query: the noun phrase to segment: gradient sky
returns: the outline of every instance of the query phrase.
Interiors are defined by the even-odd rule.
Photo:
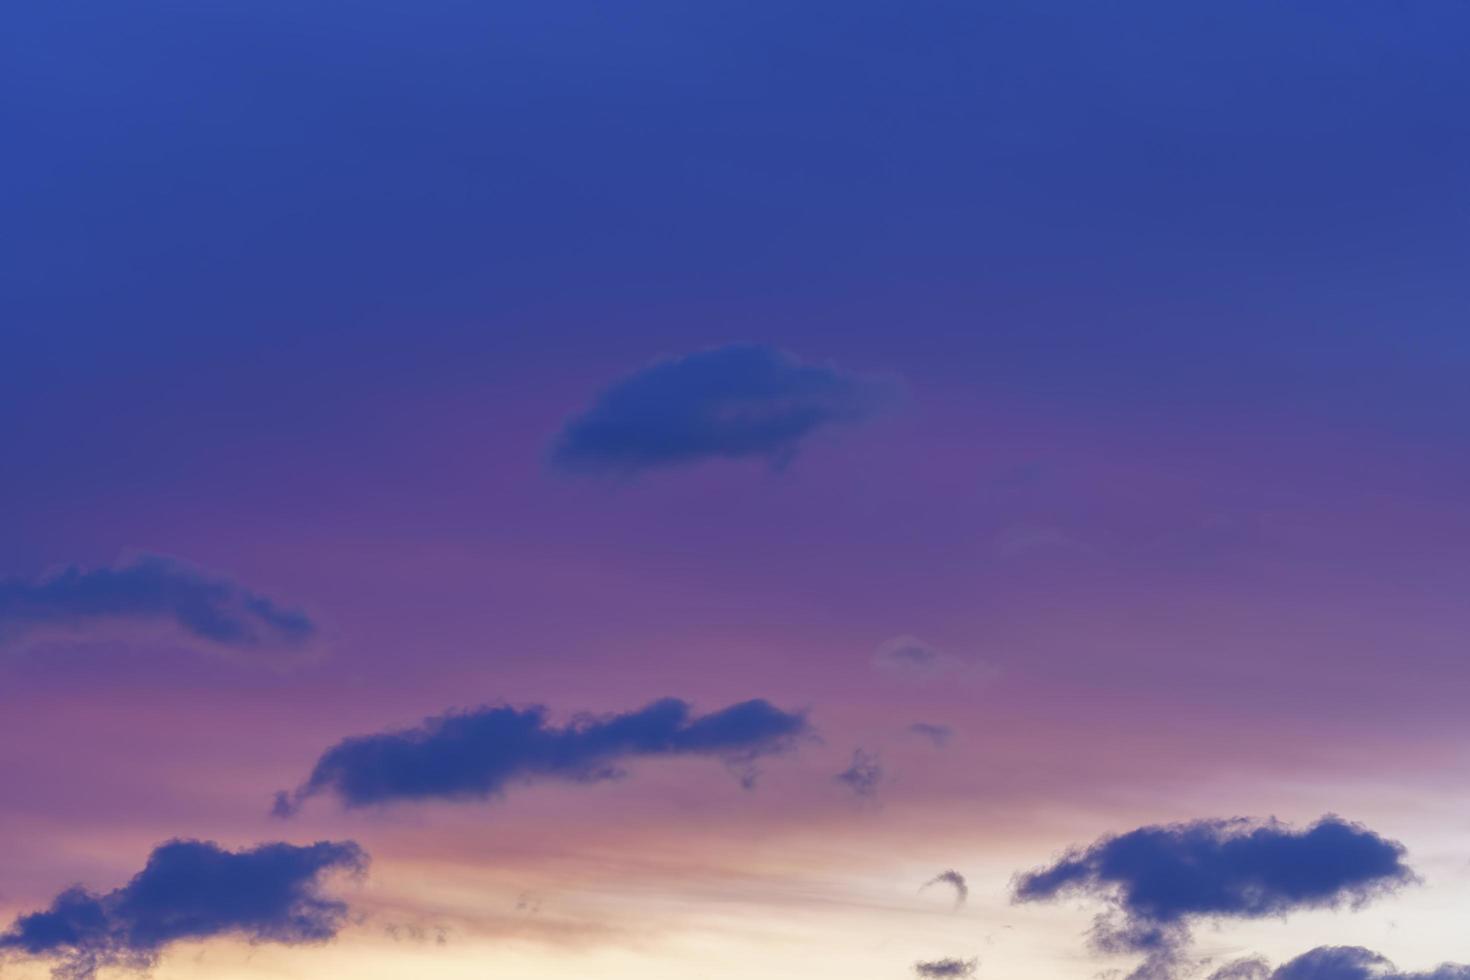
[[[1087,932],[1117,894],[1015,903],[1014,878],[1106,836],[1148,826],[1243,817],[1302,829],[1333,813],[1403,846],[1416,880],[1366,902],[1194,921],[1181,978],[1255,955],[1278,965],[1319,946],[1364,946],[1393,960],[1394,978],[1469,959],[1470,513],[1470,6],[1460,0],[743,2],[48,1],[0,14],[0,726],[0,928],[78,884],[99,895],[123,888],[162,842],[356,842],[372,863],[319,884],[350,909],[328,941],[228,929],[161,949],[159,979],[458,978],[698,980],[915,977],[916,964],[978,958],[978,978],[1077,980],[1140,966],[1139,950],[1099,951]],[[542,705],[551,761],[516,762],[500,794],[354,805],[324,789],[284,821],[270,811],[342,739],[409,729],[445,712]],[[756,698],[805,721],[791,745],[679,732],[630,751],[596,725],[672,696],[698,717]],[[55,959],[22,955],[0,938],[0,969],[20,980],[47,977]],[[446,748],[451,768],[506,750],[495,740]],[[566,769],[566,752],[615,764],[621,779]],[[950,868],[968,880],[968,902],[924,883]]]

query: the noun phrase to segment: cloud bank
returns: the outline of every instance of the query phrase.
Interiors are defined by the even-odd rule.
[[[320,842],[307,846],[273,843],[231,853],[210,842],[174,840],[155,848],[142,871],[121,888],[99,895],[76,886],[59,894],[48,909],[20,916],[0,938],[0,949],[11,954],[54,959],[54,975],[63,980],[89,980],[103,967],[144,970],[154,965],[164,950],[173,942],[231,935],[257,942],[293,944],[321,942],[336,936],[348,911],[346,903],[321,897],[321,877],[333,870],[359,871],[366,867],[366,854],[353,842]]]
[[[308,798],[330,791],[349,807],[413,800],[477,800],[501,794],[512,784],[548,780],[594,782],[623,776],[622,762],[638,757],[699,755],[716,758],[740,770],[748,786],[753,777],[754,760],[786,751],[811,730],[803,713],[784,711],[759,698],[696,717],[689,703],[668,697],[629,713],[577,719],[562,728],[550,725],[545,707],[490,707],[428,718],[417,728],[345,739],[322,754],[306,782],[292,793],[277,794],[275,813],[289,816]]]
[[[88,569],[72,566],[44,578],[0,580],[0,646],[44,630],[84,631],[112,623],[132,623],[176,629],[191,639],[216,647],[238,651],[277,650],[303,646],[313,638],[317,628],[304,613],[282,606],[231,581],[169,558],[147,555],[114,567]]]
[[[1446,964],[1425,972],[1402,972],[1386,957],[1361,947],[1334,946],[1316,948],[1273,970],[1265,961],[1257,959],[1237,961],[1212,974],[1210,980],[1470,980],[1470,966]]]
[[[775,348],[748,344],[735,344],[659,361],[620,380],[600,394],[591,407],[565,424],[551,448],[551,464],[566,472],[629,474],[712,459],[763,458],[779,467],[793,458],[804,441],[820,428],[865,420],[888,397],[890,384],[825,365],[809,364]]]
[[[1274,821],[1218,820],[1146,827],[1068,853],[1052,865],[1020,876],[1015,883],[1015,900],[1023,902],[1053,899],[1066,894],[1086,894],[1105,901],[1108,910],[1098,917],[1091,938],[1101,952],[1144,953],[1146,962],[1131,975],[1138,979],[1170,976],[1179,966],[1181,952],[1190,941],[1189,923],[1199,920],[1270,917],[1297,910],[1359,904],[1415,879],[1403,861],[1405,848],[1360,826],[1329,815],[1305,830],[1297,831]]]

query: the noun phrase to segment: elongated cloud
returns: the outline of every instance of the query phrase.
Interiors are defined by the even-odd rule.
[[[1302,908],[1327,907],[1365,899],[1413,879],[1403,862],[1404,848],[1360,826],[1330,816],[1299,832],[1276,822],[1257,823],[1242,819],[1216,820],[1144,828],[1098,841],[1084,850],[1073,851],[1053,865],[1021,876],[1016,885],[1016,897],[1023,901],[1053,898],[1064,892],[1084,892],[1112,897],[1133,920],[1162,923],[1209,916],[1257,918]]]
[[[111,624],[138,624],[176,629],[189,638],[219,647],[245,651],[298,647],[312,639],[316,628],[307,616],[230,581],[175,560],[154,556],[146,556],[113,567],[88,569],[72,566],[45,578],[0,580],[0,644],[17,641],[35,632],[49,630],[84,632]]]
[[[1018,877],[1015,888],[1016,901],[1049,900],[1065,894],[1092,894],[1107,903],[1092,932],[1093,945],[1101,951],[1143,953],[1147,959],[1132,976],[1140,979],[1171,976],[1190,938],[1189,923],[1199,920],[1275,916],[1295,910],[1358,904],[1413,880],[1412,871],[1403,863],[1404,847],[1359,826],[1330,816],[1299,832],[1274,821],[1261,823],[1238,819],[1146,827],[1070,852],[1054,864]]]
[[[1257,959],[1237,961],[1212,974],[1210,980],[1470,980],[1470,965],[1444,964],[1430,971],[1402,972],[1388,959],[1370,950],[1360,947],[1337,946],[1316,948],[1273,970],[1265,961]]]
[[[806,364],[790,354],[765,346],[737,344],[659,361],[620,380],[602,393],[590,408],[567,423],[553,444],[552,465],[567,471],[627,474],[716,458],[763,458],[779,466],[793,458],[803,441],[822,427],[865,420],[888,395],[890,385],[827,365]]]
[[[549,780],[592,782],[623,776],[622,763],[637,757],[697,755],[713,757],[743,770],[748,784],[754,759],[786,751],[811,730],[803,714],[783,711],[760,699],[743,702],[710,714],[695,716],[687,702],[669,697],[629,713],[600,717],[583,717],[562,728],[549,724],[545,707],[490,707],[432,717],[413,729],[349,738],[326,750],[303,785],[291,794],[278,794],[275,813],[288,816],[307,798],[329,791],[350,807],[410,800],[475,800],[501,794],[512,784]]]
[[[924,980],[964,980],[975,977],[978,967],[978,959],[963,960],[956,958],[947,958],[934,961],[922,961],[915,964],[914,969],[915,974]]]
[[[920,887],[921,891],[936,885],[949,885],[955,892],[955,908],[957,909],[964,905],[970,895],[967,881],[963,875],[957,871],[950,869],[940,873]]]
[[[346,904],[321,896],[322,876],[333,870],[360,871],[366,866],[366,854],[353,842],[319,842],[305,847],[276,842],[233,853],[209,842],[174,840],[155,848],[144,867],[127,885],[104,894],[75,887],[61,893],[48,909],[20,916],[0,938],[0,951],[55,960],[54,975],[65,980],[89,980],[103,967],[147,970],[173,942],[231,935],[255,942],[294,944],[322,942],[336,936],[348,912]]]

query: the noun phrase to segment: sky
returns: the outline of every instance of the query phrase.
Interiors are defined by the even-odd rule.
[[[0,761],[0,973],[21,980],[399,978],[892,980],[1463,980],[1470,977],[1469,723],[1470,547],[1470,330],[1470,7],[1460,0],[1242,0],[1226,3],[964,0],[700,3],[52,0],[0,15]]]

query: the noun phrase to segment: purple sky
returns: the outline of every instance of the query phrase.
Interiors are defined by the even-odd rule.
[[[1318,946],[1370,946],[1399,966],[1332,961],[1326,980],[1397,980],[1470,955],[1451,910],[1470,899],[1470,846],[1463,817],[1470,535],[1465,261],[1470,255],[1468,8],[1456,3],[1097,8],[1071,2],[827,7],[432,3],[425,7],[227,4],[191,10],[85,1],[21,13],[0,46],[0,119],[20,138],[0,200],[13,233],[0,249],[0,713],[0,909],[9,923],[79,883],[116,919],[153,847],[178,837],[243,851],[265,842],[356,841],[373,863],[288,867],[352,912],[316,919],[335,941],[276,930],[271,907],[147,947],[111,938],[95,967],[227,980],[272,976],[807,977],[823,969],[871,980],[978,956],[977,976],[1085,977],[1150,962],[1144,949],[1089,946],[1091,915],[1125,908],[1117,879],[1052,906],[1012,903],[1012,877],[1111,834],[1183,821],[1279,818],[1295,829],[1334,813],[1405,847],[1418,881],[1353,913],[1347,884],[1268,922],[1236,909],[1181,913],[1191,936],[1155,980],[1205,977],[1237,957],[1266,956],[1277,980],[1309,976],[1288,962]],[[408,731],[431,717],[501,705],[547,710],[524,744],[504,734],[362,764],[391,802],[353,809],[334,783],[284,822],[269,810],[344,738]],[[805,725],[791,745],[735,721],[715,732],[616,719],[672,696],[693,720],[755,698]],[[78,966],[75,948],[21,949],[19,926],[0,936],[0,963],[24,979]],[[950,866],[970,880],[966,907],[920,886]],[[875,764],[866,783],[835,778],[857,759]]]

